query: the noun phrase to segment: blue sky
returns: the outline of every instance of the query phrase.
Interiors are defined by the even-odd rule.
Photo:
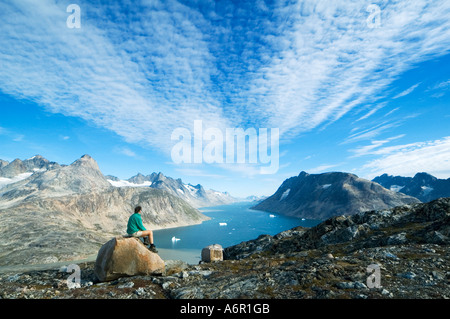
[[[369,179],[384,173],[407,176],[424,171],[441,178],[450,178],[450,1],[324,1],[316,0],[294,1],[55,1],[7,1],[0,2],[0,160],[25,159],[39,154],[53,161],[69,165],[84,154],[90,154],[98,163],[103,173],[128,178],[138,173],[162,172],[169,176],[239,196],[272,194],[284,179],[305,172],[347,171]],[[201,120],[205,128],[214,128],[222,132],[229,128],[279,128],[279,168],[275,174],[261,174],[262,163],[174,163],[170,153],[176,142],[170,137],[175,128],[185,128],[193,132],[194,120]],[[81,28],[68,28],[66,7],[76,3],[81,10]]]

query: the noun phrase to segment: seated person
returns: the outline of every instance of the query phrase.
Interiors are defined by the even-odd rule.
[[[153,242],[153,233],[151,230],[147,230],[143,225],[142,220],[140,213],[142,212],[142,206],[137,206],[134,213],[130,217],[127,224],[127,232],[130,236],[139,238],[140,237],[144,237],[144,243],[150,251],[157,253],[158,252]]]

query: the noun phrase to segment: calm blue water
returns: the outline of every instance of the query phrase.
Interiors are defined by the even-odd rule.
[[[257,238],[259,235],[264,234],[274,235],[297,226],[310,227],[317,225],[320,221],[316,220],[304,220],[266,212],[248,209],[254,205],[254,203],[245,202],[199,209],[200,211],[212,219],[201,223],[203,224],[154,231],[154,240],[160,254],[163,259],[180,259],[190,263],[197,263],[200,259],[201,250],[205,247],[212,244],[220,244],[223,248]],[[173,240],[174,237],[180,240]]]

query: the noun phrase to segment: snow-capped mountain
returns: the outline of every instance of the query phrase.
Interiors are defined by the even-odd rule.
[[[2,231],[0,242],[0,266],[5,265],[53,262],[57,261],[79,259],[96,253],[101,245],[113,236],[125,234],[127,221],[137,205],[141,205],[143,209],[142,217],[144,224],[150,229],[184,226],[200,223],[208,218],[181,198],[162,190],[148,187],[113,187],[101,172],[96,161],[87,154],[69,165],[58,165],[41,158],[32,158],[28,162],[18,160],[8,163],[2,162],[2,172],[7,172],[0,189],[0,223]],[[48,255],[55,258],[48,259]]]
[[[220,192],[212,189],[206,190],[202,185],[198,184],[196,185],[186,184],[180,179],[176,179],[166,176],[162,172],[156,173],[155,172],[146,176],[140,173],[126,180],[121,180],[113,176],[109,175],[106,177],[110,184],[117,187],[121,187],[125,186],[130,187],[149,187],[166,191],[173,195],[183,199],[193,206],[198,208],[201,207],[213,206],[232,203],[238,201],[227,192]]]
[[[15,159],[14,161],[10,162],[0,159],[0,189],[4,186],[27,178],[36,172],[40,172],[58,168],[62,166],[55,162],[51,162],[39,155],[36,155],[29,159],[25,160]]]

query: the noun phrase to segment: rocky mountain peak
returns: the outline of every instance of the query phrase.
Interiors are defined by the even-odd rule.
[[[42,156],[43,155],[36,154],[36,155],[24,161],[43,161],[47,162],[49,161]]]
[[[413,178],[413,181],[423,184],[429,184],[434,182],[438,179],[437,178],[425,172],[419,172],[421,173],[417,173]]]
[[[309,176],[309,174],[307,172],[303,171],[302,170],[298,176],[299,178],[303,178],[304,177]]]
[[[136,175],[128,179],[128,182],[136,184],[142,184],[148,181],[152,181],[152,180],[151,176],[146,176],[140,173],[137,173]],[[116,180],[118,180],[117,177]]]
[[[17,158],[11,162],[0,160],[0,177],[13,178],[21,174],[26,173],[33,173],[37,171],[41,171],[59,167],[59,163],[51,162],[40,155],[36,155],[28,159],[22,160]]]
[[[79,194],[109,189],[111,185],[106,179],[100,170],[96,161],[88,155],[84,155],[70,165],[66,166],[62,166],[56,163],[48,161],[42,158],[35,157],[25,161],[15,160],[16,164],[11,163],[0,171],[15,176],[24,172],[29,172],[25,179],[20,179],[19,182],[11,183],[3,188],[4,192],[3,194],[4,204],[9,201],[12,203],[22,198],[35,196],[46,197],[52,197],[73,194]],[[31,165],[32,161],[39,162],[40,160],[42,165]]]
[[[4,160],[0,159],[0,169],[4,167],[9,164],[9,162]]]
[[[86,154],[82,156],[82,157],[71,164],[73,166],[89,166],[91,167],[98,168],[98,164],[97,163],[90,155]]]
[[[159,172],[156,177],[156,180],[160,180],[162,181],[166,179],[165,175],[161,172]]]
[[[237,200],[230,195],[231,194],[210,189],[206,189],[201,185],[184,184],[181,178],[176,179],[165,175],[161,172],[158,173],[154,172],[146,176],[140,173],[122,182],[132,183],[127,186],[145,187],[149,187],[163,190],[186,201],[195,207],[201,207],[212,206],[235,202]],[[121,182],[118,178],[108,175],[106,178],[112,182],[111,184],[117,187]]]

